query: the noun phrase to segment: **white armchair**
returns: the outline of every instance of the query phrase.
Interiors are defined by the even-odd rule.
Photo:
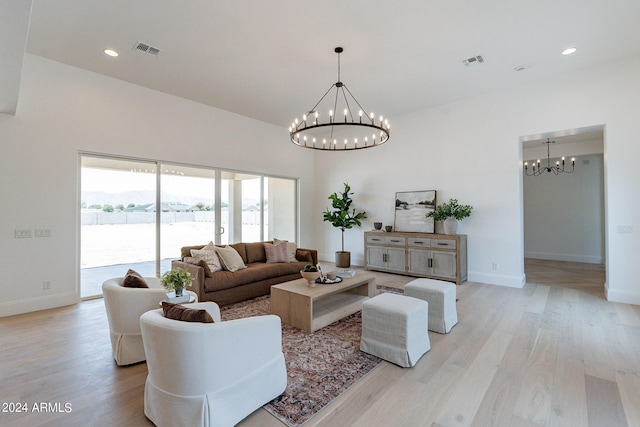
[[[221,322],[219,308],[214,302],[190,304],[187,308],[206,309],[213,318],[215,323],[186,322],[165,318],[161,309],[144,313],[140,320],[148,371],[145,387],[144,406],[145,415],[157,426],[196,426],[219,427],[233,426],[264,404],[278,396],[285,390],[287,382],[286,366],[282,349],[282,335],[280,318],[273,315],[260,316]]]
[[[103,295],[110,331],[110,336],[114,359],[119,366],[128,365],[146,360],[140,329],[140,317],[144,312],[158,308],[161,301],[167,298],[165,291],[160,284],[160,279],[153,277],[146,277],[145,280],[150,288],[131,288],[123,286],[123,278],[115,278],[105,281],[102,286]],[[195,293],[188,291],[194,295]]]

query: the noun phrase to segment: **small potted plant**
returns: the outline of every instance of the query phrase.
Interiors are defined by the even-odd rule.
[[[470,216],[473,207],[469,205],[459,205],[458,200],[456,199],[450,199],[449,202],[438,205],[434,210],[426,214],[426,218],[432,218],[436,221],[441,221],[444,225],[445,234],[456,234],[457,230],[457,221],[458,221]]]
[[[169,292],[175,291],[175,296],[182,296],[184,288],[192,285],[192,279],[191,274],[187,271],[181,268],[177,268],[170,271],[165,272],[162,276],[161,281],[161,285]]]

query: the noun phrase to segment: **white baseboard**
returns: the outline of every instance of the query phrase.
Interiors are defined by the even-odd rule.
[[[524,256],[528,258],[546,260],[559,261],[574,262],[594,264],[603,264],[605,259],[601,256],[595,256],[572,254],[563,254],[555,253],[539,252],[525,251]]]
[[[605,295],[607,300],[613,302],[624,303],[629,304],[640,305],[640,292],[634,291],[611,289],[609,288],[608,283],[605,283]]]
[[[72,292],[39,297],[12,301],[0,303],[0,317],[4,317],[31,312],[54,308],[75,304],[80,301],[79,294]]]
[[[509,287],[520,288],[524,287],[526,282],[526,278],[524,274],[521,276],[515,276],[495,274],[468,271],[468,281],[503,286]]]
[[[335,263],[335,253],[336,252],[328,254],[324,253],[318,253],[318,261],[333,263]],[[359,256],[354,256],[354,254],[352,251],[351,256],[351,265],[354,266],[363,266],[365,265],[364,258]]]

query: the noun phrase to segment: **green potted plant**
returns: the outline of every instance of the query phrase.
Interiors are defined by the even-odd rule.
[[[470,216],[473,207],[469,205],[460,205],[457,199],[450,199],[449,202],[438,205],[434,210],[426,214],[426,218],[432,218],[436,221],[441,221],[444,225],[445,234],[456,234],[457,230],[457,221],[458,221]]]
[[[356,210],[351,208],[353,201],[350,196],[352,195],[351,188],[348,183],[344,183],[344,191],[339,193],[333,193],[327,198],[332,201],[332,211],[328,208],[323,214],[323,220],[329,222],[335,227],[340,229],[342,233],[342,250],[336,252],[336,266],[339,268],[346,268],[350,267],[350,252],[344,250],[344,231],[355,226],[361,226],[361,220],[366,219],[366,212],[356,212]]]
[[[176,296],[182,296],[184,288],[192,285],[192,279],[191,274],[187,271],[180,268],[176,268],[176,269],[168,271],[163,274],[161,278],[161,285],[169,292],[175,291]]]

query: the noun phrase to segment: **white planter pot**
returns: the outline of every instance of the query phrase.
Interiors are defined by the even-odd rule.
[[[455,235],[457,232],[458,221],[456,219],[452,218],[448,218],[443,222],[444,228],[444,230],[445,234],[450,235]]]

